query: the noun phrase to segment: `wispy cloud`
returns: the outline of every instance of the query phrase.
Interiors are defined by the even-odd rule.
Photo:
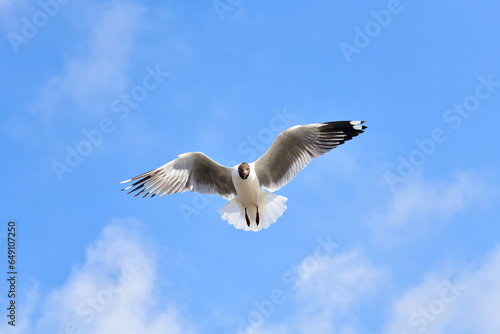
[[[416,333],[480,333],[491,334],[500,332],[500,322],[497,311],[500,306],[500,283],[498,279],[500,272],[500,248],[497,247],[478,263],[470,264],[469,268],[463,268],[454,272],[455,279],[448,279],[449,274],[439,272],[429,274],[418,286],[411,288],[393,303],[392,316],[385,327],[385,333],[411,334]]]
[[[67,123],[69,119],[78,123],[108,113],[112,101],[120,97],[126,91],[129,84],[129,63],[136,45],[136,36],[142,27],[145,10],[142,5],[131,1],[122,2],[111,1],[103,3],[93,3],[82,6],[77,6],[68,14],[72,25],[70,29],[75,36],[71,46],[59,52],[69,55],[56,67],[57,74],[43,81],[33,99],[26,103],[26,113],[17,113],[2,123],[1,128],[4,134],[26,143],[31,146],[35,145],[56,127]]]
[[[32,320],[30,325],[24,324],[24,333],[57,333],[61,332],[108,333],[116,332],[125,333],[192,333],[193,329],[181,316],[174,305],[165,301],[161,296],[157,283],[156,258],[150,242],[138,233],[136,228],[125,227],[143,224],[135,220],[127,220],[118,220],[104,229],[101,235],[86,251],[85,264],[75,267],[66,282],[53,290],[41,300],[39,307],[41,314],[39,318]]]
[[[387,217],[387,223],[394,225],[398,225],[407,224],[427,218],[431,215],[439,219],[449,220],[456,213],[461,211],[474,202],[479,201],[487,197],[488,191],[487,182],[479,175],[473,173],[461,172],[453,177],[451,181],[443,181],[433,182],[429,180],[420,180],[410,184],[399,192],[393,198]]]
[[[390,269],[374,264],[360,249],[325,255],[317,258],[312,263],[310,256],[305,258],[299,267],[313,269],[303,271],[297,284],[291,289],[285,318],[274,317],[265,321],[262,326],[247,329],[246,333],[360,333],[365,323],[358,318],[366,312],[370,301],[388,298],[388,319],[383,326],[382,333],[410,334],[415,333],[464,333],[477,332],[489,334],[498,333],[500,325],[497,314],[500,298],[500,245],[484,257],[454,269],[449,266],[425,273],[420,283],[407,289],[394,298],[386,289],[391,283]],[[42,296],[38,296],[38,289],[34,288],[29,293],[29,308],[22,308],[23,320],[16,329],[20,333],[80,332],[85,333],[197,333],[201,331],[193,324],[197,322],[180,313],[178,307],[167,299],[159,287],[155,246],[140,233],[142,222],[132,219],[115,221],[104,229],[100,237],[87,248],[84,264],[75,266],[65,282]]]
[[[41,111],[46,119],[50,119],[63,102],[70,102],[92,115],[104,111],[109,105],[109,101],[124,91],[129,81],[127,72],[130,56],[134,49],[135,37],[141,25],[141,20],[145,10],[141,5],[131,2],[119,2],[115,1],[104,5],[94,5],[85,9],[85,16],[82,24],[86,25],[88,39],[76,48],[75,54],[69,57],[64,63],[62,73],[51,78],[46,82],[35,105],[37,109]]]
[[[250,333],[270,333],[362,333],[367,321],[360,318],[367,312],[366,306],[373,300],[381,298],[387,300],[389,318],[382,326],[380,333],[408,334],[425,333],[433,334],[446,333],[479,333],[492,334],[500,332],[500,322],[497,311],[500,306],[500,245],[480,260],[476,259],[460,267],[445,266],[425,273],[419,284],[411,287],[395,297],[386,288],[391,285],[388,271],[373,264],[362,253],[354,251],[328,257],[303,283],[294,295],[295,309],[291,317],[279,321],[268,323]]]
[[[361,251],[350,251],[339,254],[335,254],[327,256],[318,261],[317,268],[309,275],[302,278],[301,283],[292,298],[295,304],[294,316],[282,323],[278,322],[268,324],[254,333],[339,333],[348,332],[350,327],[358,327],[353,323],[349,323],[352,319],[351,315],[365,302],[376,294],[378,286],[382,284],[387,275],[385,270],[374,265],[365,257]]]
[[[462,171],[453,174],[449,179],[434,181],[420,177],[416,177],[394,192],[387,207],[377,211],[370,222],[377,236],[385,242],[389,240],[396,243],[402,236],[402,232],[412,231],[411,236],[424,232],[431,226],[439,226],[455,217],[460,213],[475,206],[479,206],[489,203],[498,192],[487,174],[483,175],[474,172]]]
[[[10,6],[17,1],[9,0],[0,0],[0,8],[5,9],[9,6]]]

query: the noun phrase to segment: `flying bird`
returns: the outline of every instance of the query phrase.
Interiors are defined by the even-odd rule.
[[[281,217],[286,209],[287,198],[270,193],[278,190],[289,182],[313,159],[322,155],[363,132],[366,126],[361,125],[365,121],[337,121],[314,124],[294,126],[280,133],[265,154],[255,161],[250,163],[243,162],[235,167],[227,167],[219,164],[201,152],[193,152],[181,154],[175,159],[160,167],[120,183],[134,182],[123,190],[132,189],[126,194],[135,193],[135,197],[143,193],[143,197],[158,195],[162,196],[187,191],[218,195],[230,201],[218,210],[222,218],[238,229],[257,231],[267,228]]]

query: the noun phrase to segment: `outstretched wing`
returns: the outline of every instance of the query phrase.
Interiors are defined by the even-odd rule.
[[[338,122],[331,122],[292,127],[280,133],[274,142],[265,154],[255,161],[255,171],[260,182],[260,185],[269,191],[276,191],[285,185],[306,166],[314,158],[318,157],[358,135],[367,127],[360,125],[365,121],[340,121]]]
[[[127,194],[136,192],[135,196],[145,193],[143,197],[159,195],[162,196],[180,192],[191,191],[206,194],[217,194],[227,199],[231,199],[236,193],[231,176],[231,169],[217,163],[201,152],[192,152],[179,155],[178,158],[158,168],[128,180],[119,183],[126,183],[135,181],[133,184],[121,190],[126,190],[133,188]]]

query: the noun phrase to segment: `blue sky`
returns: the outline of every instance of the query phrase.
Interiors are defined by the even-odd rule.
[[[494,129],[500,118],[500,73],[499,6],[496,2],[450,1],[301,2],[201,1],[4,1],[0,1],[2,76],[0,129],[4,176],[0,238],[6,259],[5,236],[8,220],[15,220],[18,228],[17,328],[8,327],[3,306],[1,333],[398,333],[499,333],[498,312],[500,298],[499,193],[499,133]],[[220,197],[186,193],[151,199],[127,197],[116,183],[160,166],[184,152],[201,151],[222,164],[233,165],[262,155],[280,131],[294,125],[352,119],[366,120],[367,132],[309,164],[292,182],[276,193],[289,198],[284,215],[268,229],[257,233],[238,231],[221,219],[216,210],[227,202]],[[7,305],[7,283],[2,280],[0,305]]]

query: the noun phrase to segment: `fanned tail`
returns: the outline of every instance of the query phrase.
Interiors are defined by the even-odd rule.
[[[282,216],[287,207],[285,204],[288,198],[281,196],[266,192],[261,192],[258,205],[259,221],[258,226],[256,221],[257,207],[247,207],[247,213],[250,222],[250,226],[247,225],[247,221],[245,215],[245,208],[242,202],[236,197],[234,198],[218,210],[223,220],[228,220],[228,223],[234,226],[235,228],[247,231],[258,231],[262,229],[267,229],[272,224],[276,222],[278,218]]]
[[[250,230],[246,224],[246,221],[244,215],[244,207],[242,202],[236,197],[235,197],[218,210],[218,212],[223,220],[228,220],[229,224],[233,225],[235,228],[239,229]]]

